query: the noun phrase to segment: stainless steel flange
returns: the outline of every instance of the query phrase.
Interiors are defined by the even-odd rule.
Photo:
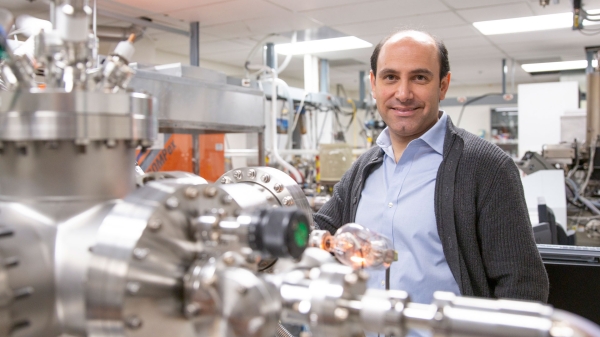
[[[100,227],[92,255],[86,288],[86,303],[90,336],[196,336],[198,329],[194,320],[185,319],[187,303],[184,294],[184,277],[195,260],[227,255],[226,250],[246,252],[249,260],[252,256],[252,250],[247,248],[248,232],[241,228],[245,223],[237,218],[244,217],[243,211],[264,207],[272,207],[273,203],[267,200],[266,195],[247,185],[199,185],[181,184],[172,179],[151,182],[135,191],[113,208]]]
[[[278,201],[279,205],[286,207],[296,207],[305,212],[309,220],[311,229],[313,228],[312,213],[313,212],[301,187],[290,176],[283,172],[274,168],[268,167],[247,167],[233,170],[225,173],[217,182],[221,184],[242,183],[257,185],[270,193],[270,195]]]

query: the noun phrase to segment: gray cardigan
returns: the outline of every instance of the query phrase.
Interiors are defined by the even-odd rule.
[[[442,161],[438,170],[434,198],[437,227],[447,262],[463,296],[522,299],[547,302],[549,287],[547,275],[535,243],[518,170],[512,159],[496,146],[453,125],[452,121],[448,118]],[[331,200],[314,215],[316,225],[333,233],[343,224],[354,222],[361,193],[367,176],[383,163],[383,151],[378,147],[374,147],[361,156],[335,187]]]

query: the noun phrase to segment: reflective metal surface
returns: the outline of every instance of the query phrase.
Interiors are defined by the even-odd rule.
[[[194,336],[201,331],[210,331],[228,336],[238,336],[234,325],[231,334],[225,332],[227,325],[236,317],[235,312],[242,309],[236,301],[229,306],[225,300],[231,297],[229,285],[212,284],[217,295],[213,295],[203,287],[194,289],[210,294],[205,296],[190,294],[191,298],[217,296],[213,307],[203,309],[216,315],[211,319],[223,319],[222,324],[215,324],[181,318],[188,307],[187,316],[197,316],[193,313],[194,301],[186,303],[184,295],[184,276],[187,272],[194,276],[193,262],[197,259],[223,258],[228,267],[233,265],[229,251],[240,251],[247,255],[240,258],[243,262],[249,259],[251,265],[256,265],[258,259],[248,247],[249,232],[243,228],[246,224],[239,217],[242,211],[271,205],[259,190],[242,184],[226,186],[182,184],[176,180],[151,181],[135,191],[114,207],[102,223],[93,250],[93,256],[89,267],[86,297],[90,336],[109,336],[113,334],[133,336],[161,335]],[[236,271],[226,271],[220,278],[239,288],[246,285],[250,292],[236,295],[246,300],[258,297],[271,296],[267,291],[251,286],[253,274],[246,270]],[[247,326],[241,331],[262,331],[261,324],[253,323],[252,327]],[[264,300],[268,308],[272,301]],[[245,275],[242,280],[238,275]]]
[[[48,89],[43,90],[4,92],[0,94],[0,140],[7,141],[59,140],[71,139],[84,141],[99,140],[111,140],[115,141],[126,140],[132,141],[151,140],[156,136],[156,103],[152,97],[145,94],[136,93],[132,94],[120,93],[110,95],[109,100],[105,93],[79,91],[73,92],[66,92],[60,89]]]
[[[269,167],[248,167],[232,170],[225,173],[217,182],[221,184],[240,183],[255,184],[269,192],[274,199],[282,206],[297,207],[306,213],[309,220],[311,229],[314,227],[312,220],[312,210],[303,191],[296,181],[282,171]]]
[[[137,70],[129,86],[137,91],[147,92],[158,98],[159,105],[158,114],[159,128],[161,132],[183,133],[196,132],[262,132],[265,126],[264,117],[264,97],[263,92],[259,90],[212,82],[197,78],[182,77],[164,74],[147,70]]]

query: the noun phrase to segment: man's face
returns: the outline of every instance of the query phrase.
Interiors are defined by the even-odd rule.
[[[388,126],[393,139],[405,142],[418,138],[436,123],[438,119],[439,101],[445,97],[450,81],[450,74],[440,80],[440,62],[436,44],[428,35],[416,32],[405,32],[390,38],[381,49],[377,63],[377,75],[371,72],[370,76],[373,93],[380,114]]]

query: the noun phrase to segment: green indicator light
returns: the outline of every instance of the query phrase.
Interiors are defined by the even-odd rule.
[[[294,238],[295,242],[298,247],[304,247],[307,245],[308,237],[308,228],[307,224],[303,222],[299,222],[296,227],[296,228],[294,232]]]

